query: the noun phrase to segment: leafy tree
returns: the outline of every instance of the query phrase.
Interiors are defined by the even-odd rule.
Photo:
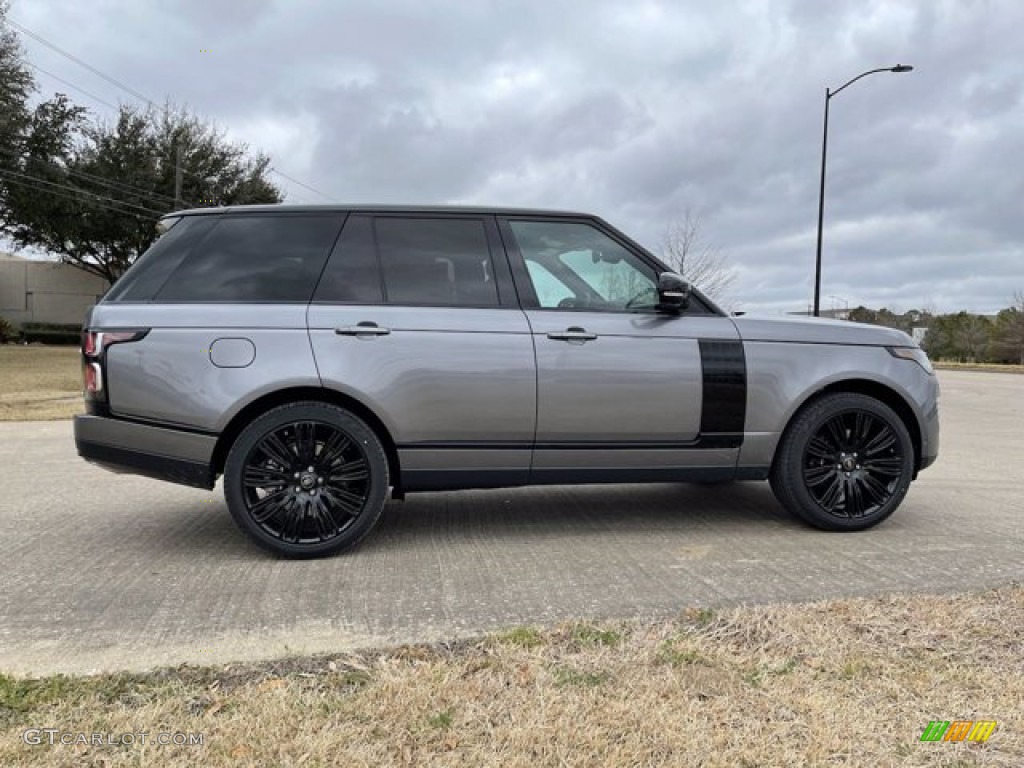
[[[266,179],[270,161],[264,154],[251,155],[245,145],[228,142],[224,134],[181,108],[141,109],[123,104],[112,121],[91,120],[86,111],[61,94],[30,109],[27,102],[35,83],[22,62],[17,36],[0,25],[0,231],[20,246],[32,246],[48,251],[63,261],[114,282],[156,238],[155,222],[161,215],[183,207],[281,202],[281,191]],[[180,204],[175,200],[176,168],[179,146],[182,153],[183,180]],[[7,12],[6,2],[0,0],[0,23]]]
[[[10,172],[17,169],[17,158],[31,123],[31,112],[28,105],[28,100],[34,89],[34,82],[31,74],[21,58],[22,52],[18,38],[4,23],[8,10],[8,3],[0,1],[0,151],[0,171]],[[5,183],[9,176],[1,174],[0,185]]]
[[[978,362],[984,360],[991,331],[991,321],[983,316],[962,312],[957,315],[958,320],[964,316],[959,322],[955,334],[955,339],[959,349],[962,350],[968,362]]]
[[[681,218],[669,225],[662,239],[661,254],[663,261],[714,300],[721,302],[736,278],[735,270],[727,264],[726,258],[716,246],[705,243],[702,239],[700,219],[688,209]]]
[[[876,312],[874,323],[878,325],[901,330],[905,330],[903,316],[884,307]]]
[[[992,324],[988,318],[962,311],[954,314],[941,315],[934,318],[924,342],[924,346],[930,357],[937,359],[952,359],[961,362],[976,362],[985,361]]]
[[[872,324],[876,324],[876,311],[861,305],[849,311],[848,317],[849,321]]]
[[[84,109],[71,106],[63,95],[38,107],[26,143],[20,177],[35,180],[6,190],[1,225],[17,244],[41,247],[68,263],[114,282],[157,236],[154,224],[159,216],[190,204],[209,205],[281,202],[281,192],[265,178],[270,162],[266,156],[248,157],[246,146],[228,143],[223,135],[181,109],[145,110],[122,104],[114,122],[86,121]],[[174,202],[177,145],[183,148],[182,206]]]
[[[1018,291],[1014,294],[1013,305],[1000,311],[997,315],[992,331],[992,348],[993,358],[1001,362],[1015,363],[1024,365],[1024,291]]]

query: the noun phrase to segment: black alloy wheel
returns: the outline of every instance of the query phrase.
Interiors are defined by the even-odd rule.
[[[783,506],[814,526],[830,530],[859,530],[873,526],[888,517],[902,503],[913,475],[914,453],[909,433],[901,418],[886,404],[864,395],[847,393],[822,396],[797,415],[782,438],[772,472],[772,487]]]
[[[885,505],[897,489],[902,472],[903,458],[900,443],[893,427],[870,413],[860,410],[847,410],[830,417],[807,442],[802,463],[805,487],[811,496],[826,513],[842,517],[861,517],[872,514]]]
[[[234,521],[263,547],[288,557],[310,557],[332,554],[355,545],[369,532],[380,516],[388,488],[387,461],[378,437],[361,420],[345,410],[322,403],[305,402],[282,406],[264,414],[243,431],[232,448],[225,467],[225,493]]]

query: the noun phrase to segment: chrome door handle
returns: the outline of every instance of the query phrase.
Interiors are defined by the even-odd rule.
[[[362,322],[354,326],[349,326],[339,327],[335,329],[335,335],[356,336],[383,336],[391,333],[390,329],[377,326],[375,322]]]
[[[590,333],[581,327],[573,326],[562,332],[547,333],[547,337],[552,340],[566,341],[571,342],[584,342],[597,339],[597,334]]]

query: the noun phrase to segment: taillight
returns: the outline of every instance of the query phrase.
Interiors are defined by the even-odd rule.
[[[118,343],[137,341],[145,337],[150,329],[142,329],[107,331],[96,331],[87,329],[82,332],[81,345],[83,357],[83,384],[86,398],[90,400],[102,400],[104,396],[104,369],[107,348]]]
[[[83,366],[83,372],[84,390],[87,395],[96,395],[102,392],[103,384],[102,368],[98,362],[86,362]]]
[[[87,357],[100,357],[106,348],[116,343],[136,341],[142,338],[148,333],[148,329],[143,330],[119,331],[95,331],[87,330],[82,332],[82,352]]]

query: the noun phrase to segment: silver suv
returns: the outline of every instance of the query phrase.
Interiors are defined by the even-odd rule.
[[[165,232],[86,317],[82,348],[87,414],[74,419],[78,454],[110,469],[211,489],[222,473],[227,506],[238,525],[262,547],[292,557],[327,555],[353,546],[371,531],[388,499],[410,492],[552,484],[768,480],[782,505],[810,524],[828,530],[862,530],[887,518],[901,502],[917,472],[934,462],[938,448],[938,384],[927,358],[909,336],[896,330],[828,320],[730,317],[632,240],[593,215],[566,212],[472,208],[254,206],[191,210],[161,220]]]

